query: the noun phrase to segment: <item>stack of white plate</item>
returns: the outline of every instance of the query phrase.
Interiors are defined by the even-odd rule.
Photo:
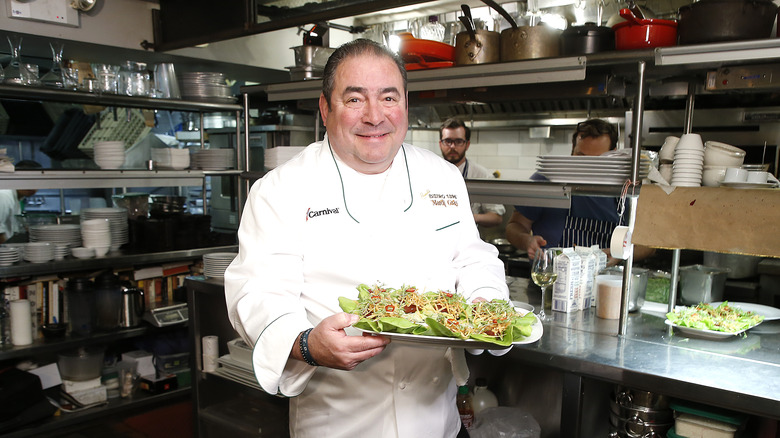
[[[700,187],[702,180],[704,156],[704,146],[701,137],[697,134],[685,134],[681,136],[674,149],[674,157],[671,181],[671,185],[683,187]]]
[[[160,148],[153,148],[151,151],[151,155],[155,168],[164,169],[180,170],[185,169],[190,166],[190,153],[188,149]]]
[[[210,253],[203,255],[204,269],[204,275],[208,278],[223,278],[225,271],[232,261],[238,254],[236,253]]]
[[[9,266],[21,260],[21,256],[18,248],[12,247],[0,247],[0,266]]]
[[[74,247],[81,246],[80,226],[76,224],[50,224],[48,225],[34,225],[29,227],[29,238],[30,242],[52,242],[56,244]]]
[[[233,149],[225,148],[219,149],[198,149],[193,152],[191,164],[193,168],[208,170],[223,170],[231,168],[235,166],[235,155]]]
[[[183,99],[188,100],[228,103],[236,102],[236,97],[232,95],[231,89],[227,86],[225,77],[223,73],[215,72],[188,72],[178,75],[181,94]]]
[[[271,169],[275,168],[291,159],[306,148],[302,146],[280,146],[278,147],[267,148],[264,153],[264,165],[267,169]]]
[[[50,261],[54,259],[54,250],[56,246],[54,243],[48,242],[32,242],[26,244],[24,259],[33,263],[42,263]]]
[[[90,208],[82,209],[80,214],[82,219],[82,223],[87,220],[94,219],[108,219],[110,227],[110,251],[117,251],[121,246],[129,241],[129,231],[127,210],[123,208],[113,208],[107,207],[105,208]]]
[[[0,248],[13,248],[17,250],[21,259],[24,259],[26,246],[27,246],[27,243],[2,243],[4,244],[0,244]]]
[[[95,163],[102,169],[119,169],[124,164],[125,158],[125,146],[123,141],[102,141],[98,142],[95,142],[93,146]]]
[[[81,231],[84,247],[89,248],[94,248],[96,255],[105,255],[111,247],[112,241],[110,220],[106,218],[96,218],[96,219],[81,220]]]
[[[622,184],[629,180],[631,175],[632,159],[631,155],[618,155],[614,156],[540,156],[537,160],[537,170],[551,182],[562,183],[610,184]],[[649,158],[642,156],[640,162],[639,175],[640,179],[647,176],[651,162]]]
[[[57,260],[62,260],[70,254],[70,247],[69,245],[61,244],[55,244],[54,255],[54,259]]]

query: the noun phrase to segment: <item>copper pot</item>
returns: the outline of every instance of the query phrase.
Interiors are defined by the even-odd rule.
[[[461,65],[480,64],[496,62],[500,61],[499,50],[499,45],[500,33],[486,30],[475,30],[473,36],[468,32],[461,32],[456,35],[455,54],[455,61],[456,65]]]
[[[501,32],[500,45],[500,61],[509,61],[540,58],[553,57],[559,56],[560,50],[561,31],[540,23],[538,26],[520,26],[516,28],[510,28]]]

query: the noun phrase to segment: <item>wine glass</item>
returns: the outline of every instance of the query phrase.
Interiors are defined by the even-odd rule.
[[[540,310],[538,315],[541,320],[545,319],[546,315],[544,310],[547,290],[557,279],[557,274],[554,269],[554,265],[553,261],[555,256],[555,251],[551,249],[540,249],[535,252],[531,275],[533,282],[541,288],[542,293]]]
[[[5,70],[4,79],[5,83],[11,83],[20,84],[22,81],[20,65],[21,65],[21,48],[23,37],[16,35],[9,35],[7,38],[11,51],[11,60]]]
[[[63,71],[63,56],[64,44],[60,42],[57,42],[49,44],[52,52],[52,66],[49,72],[47,73],[40,79],[43,84],[50,87],[60,88],[64,88]]]

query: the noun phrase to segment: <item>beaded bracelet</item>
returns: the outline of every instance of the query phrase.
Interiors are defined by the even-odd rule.
[[[309,328],[301,333],[299,344],[301,354],[303,358],[306,363],[312,366],[319,366],[319,364],[315,361],[311,355],[308,345],[308,337],[313,328]]]

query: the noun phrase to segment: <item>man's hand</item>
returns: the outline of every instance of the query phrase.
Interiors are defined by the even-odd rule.
[[[547,241],[541,236],[537,235],[531,235],[528,239],[528,245],[526,249],[529,260],[533,260],[536,252],[547,245]]]
[[[357,315],[345,313],[339,313],[322,320],[310,333],[308,339],[308,345],[311,355],[319,365],[342,370],[352,370],[360,363],[382,352],[390,340],[382,336],[348,336],[343,329],[354,323],[359,319]],[[293,356],[302,360],[297,341],[293,349]]]

